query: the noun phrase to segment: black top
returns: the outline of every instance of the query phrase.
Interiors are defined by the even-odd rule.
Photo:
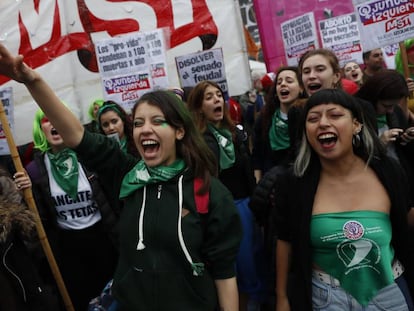
[[[255,180],[252,168],[250,153],[245,143],[245,137],[242,130],[236,128],[236,137],[233,142],[235,151],[235,162],[233,166],[227,169],[220,171],[218,176],[221,182],[229,189],[232,194],[234,199],[239,199],[249,197],[252,195],[255,185]],[[207,144],[214,154],[218,162],[220,154],[218,144],[213,134],[207,129],[203,135]]]

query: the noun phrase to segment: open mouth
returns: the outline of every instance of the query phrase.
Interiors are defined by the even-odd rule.
[[[215,113],[219,113],[220,112],[221,114],[222,110],[222,106],[217,106],[214,110]]]
[[[359,78],[358,77],[358,73],[354,73],[356,74],[352,74],[352,78],[355,79]]]
[[[336,135],[332,133],[326,133],[318,136],[318,140],[321,144],[321,145],[325,147],[329,147],[336,143],[337,139],[338,139]]]
[[[313,83],[308,85],[308,89],[311,91],[315,91],[319,90],[322,86],[322,84],[318,83]]]
[[[150,153],[154,152],[158,150],[160,144],[157,141],[153,140],[145,140],[143,141],[142,142],[142,146],[144,150],[145,153]]]
[[[52,128],[51,131],[51,135],[56,136],[54,135],[59,135],[58,131],[54,128]]]
[[[280,93],[281,96],[288,96],[290,94],[289,90],[281,90]]]

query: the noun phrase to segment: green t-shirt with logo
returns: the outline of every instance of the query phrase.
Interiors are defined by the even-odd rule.
[[[391,243],[391,225],[388,213],[373,211],[349,211],[351,212],[328,213],[313,215],[311,222],[311,240],[313,252],[313,263],[325,272],[339,280],[342,288],[350,294],[362,305],[367,305],[380,289],[394,282],[392,267],[394,253]]]

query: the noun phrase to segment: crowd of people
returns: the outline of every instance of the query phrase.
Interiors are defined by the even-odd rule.
[[[91,123],[83,125],[39,74],[25,64],[22,56],[14,56],[0,43],[0,74],[24,84],[39,107],[34,119],[33,134],[34,155],[25,172],[15,172],[12,178],[0,170],[0,196],[16,210],[0,236],[3,263],[0,267],[0,288],[13,294],[0,298],[0,310],[6,305],[14,306],[6,310],[63,310],[64,306],[44,257],[40,255],[32,233],[33,219],[19,196],[12,201],[8,193],[15,195],[28,188],[32,188],[41,218],[75,310],[107,310],[128,311],[151,310],[261,311],[322,310],[414,310],[414,245],[412,241],[414,221],[414,120],[409,101],[414,85],[412,78],[403,76],[397,59],[397,70],[385,69],[381,49],[365,52],[362,65],[352,61],[341,67],[337,57],[330,49],[309,50],[300,58],[298,66],[282,66],[271,73],[254,79],[253,88],[229,104],[219,85],[212,81],[202,81],[190,90],[177,88],[149,92],[140,97],[129,114],[115,101],[94,100],[89,111]],[[19,256],[19,266],[8,260],[10,244]],[[104,288],[109,289],[106,301],[97,299]],[[236,117],[232,112],[232,104],[241,108]],[[28,277],[18,278],[21,271]]]

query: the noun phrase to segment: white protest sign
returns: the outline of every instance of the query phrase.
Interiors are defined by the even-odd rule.
[[[40,73],[60,98],[66,102],[68,106],[83,123],[89,122],[88,109],[94,100],[104,98],[101,74],[98,70],[96,51],[94,43],[100,40],[138,32],[146,32],[162,28],[168,29],[167,67],[166,76],[162,76],[164,69],[155,62],[150,67],[149,72],[155,87],[168,77],[169,86],[180,86],[175,60],[176,56],[208,50],[221,47],[223,52],[229,91],[230,95],[240,95],[251,87],[251,81],[242,22],[237,1],[227,0],[211,0],[113,1],[91,0],[86,1],[64,0],[52,0],[32,1],[0,0],[0,41],[14,54],[22,54],[26,63]],[[23,84],[12,81],[6,77],[0,75],[0,88],[13,87],[13,105],[15,122],[14,135],[18,146],[32,141],[32,121],[37,108],[32,97]],[[154,38],[154,47],[158,44]]]
[[[225,94],[228,94],[228,89],[224,64],[223,53],[221,48],[217,48],[206,51],[195,53],[179,56],[175,58],[180,83],[182,87],[192,87],[205,80],[210,80],[218,83]]]
[[[162,29],[158,29],[150,32],[137,32],[112,38],[100,40],[95,42],[95,46],[97,57],[99,70],[102,80],[103,90],[105,99],[114,101],[120,104],[129,112],[138,98],[152,89],[168,87],[167,69],[165,53],[166,47]]]
[[[394,44],[389,45],[382,48],[383,52],[383,56],[385,64],[388,69],[395,69],[396,65],[395,64],[395,57],[399,49],[399,45],[398,43],[394,43]]]
[[[358,21],[361,39],[364,51],[368,51],[385,46],[400,42],[410,38],[414,37],[414,0],[364,0],[353,0],[353,2]]]
[[[315,49],[319,47],[318,42],[314,16],[312,12],[300,16],[289,20],[281,24],[281,31],[282,31],[285,53],[288,65],[293,66],[297,65],[300,57],[307,51]]]
[[[168,45],[165,35],[169,31],[165,29],[155,29],[157,30],[145,32],[145,40],[147,44],[148,51],[148,55],[150,60],[150,71],[153,84],[153,89],[166,88],[169,86],[169,81],[168,76],[166,52]]]
[[[5,112],[6,115],[9,122],[9,126],[12,132],[13,132],[14,124],[14,118],[13,99],[13,95],[12,97],[13,92],[12,87],[8,87],[1,90],[0,91],[0,100],[2,101]],[[10,152],[7,141],[5,133],[3,129],[3,127],[0,123],[0,155],[6,155],[10,154]]]
[[[362,56],[362,50],[356,16],[354,13],[344,15],[324,20],[319,21],[319,29],[323,47],[333,50],[338,59],[342,68],[347,62],[353,61],[361,64],[363,63]]]

